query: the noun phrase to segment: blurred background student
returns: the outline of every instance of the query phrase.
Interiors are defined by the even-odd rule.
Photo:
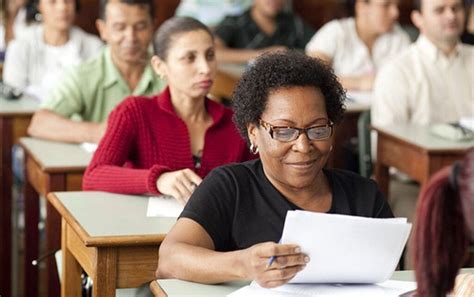
[[[103,44],[97,36],[88,33],[73,25],[76,12],[79,7],[79,0],[39,0],[35,5],[42,21],[37,25],[31,27],[11,41],[7,50],[3,74],[3,78],[6,83],[22,90],[40,100],[44,100],[48,93],[62,76],[64,69],[73,65],[77,65],[83,61],[99,53]]]
[[[116,108],[110,116],[106,133],[84,175],[83,186],[84,190],[99,190],[131,194],[142,194],[146,193],[171,195],[184,205],[194,189],[213,168],[228,163],[245,161],[253,158],[245,142],[240,136],[232,120],[233,111],[207,98],[217,70],[214,39],[213,35],[208,28],[197,20],[187,17],[176,17],[168,20],[161,25],[153,40],[155,55],[152,59],[152,65],[156,73],[167,81],[168,87],[162,92],[150,98],[142,96],[130,97]]]

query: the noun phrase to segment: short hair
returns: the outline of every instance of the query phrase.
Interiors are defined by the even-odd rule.
[[[199,21],[193,18],[189,17],[172,17],[164,22],[159,28],[156,32],[153,39],[153,44],[154,52],[161,60],[166,60],[169,48],[171,47],[171,43],[173,42],[173,38],[180,34],[190,32],[201,30],[206,32],[213,38],[214,38],[213,34],[208,27]]]
[[[417,284],[417,296],[424,297],[443,297],[453,289],[457,272],[465,260],[469,240],[468,235],[473,230],[468,230],[467,216],[472,216],[471,208],[474,203],[474,158],[474,149],[471,149],[466,155],[462,162],[446,168],[436,173],[422,190],[418,199],[418,204],[416,212],[416,223],[413,236],[414,260]]]
[[[270,94],[274,91],[282,88],[301,87],[311,86],[320,89],[324,97],[326,109],[329,118],[333,123],[337,124],[341,121],[344,111],[345,91],[339,82],[332,69],[325,63],[322,60],[308,56],[303,53],[293,50],[265,54],[259,57],[255,62],[242,76],[234,90],[233,97],[234,121],[242,136],[249,143],[247,128],[248,124],[254,124],[258,126],[260,117],[264,111]]]
[[[125,3],[123,4],[134,5],[146,5],[148,8],[149,14],[152,21],[155,17],[155,15],[154,0],[117,0],[113,2]],[[105,20],[106,9],[106,5],[110,2],[112,1],[108,0],[100,0],[100,4],[99,17],[103,20]]]

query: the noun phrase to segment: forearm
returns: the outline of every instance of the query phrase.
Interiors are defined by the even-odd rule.
[[[57,141],[78,143],[83,142],[99,142],[98,132],[100,124],[88,122],[78,122],[68,119],[54,113],[55,112],[43,109],[35,113],[28,128],[28,134],[34,137]]]
[[[157,278],[174,278],[201,283],[213,284],[236,280],[241,280],[249,278],[245,274],[242,251],[222,252],[217,252],[213,250],[183,243],[174,243],[171,245],[164,244],[160,249],[159,261],[157,273]]]

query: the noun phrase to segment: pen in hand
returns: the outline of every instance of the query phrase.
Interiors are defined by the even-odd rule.
[[[269,259],[267,266],[267,270],[269,268],[276,259],[276,256],[271,256]],[[277,244],[280,244],[281,243],[281,239],[280,239]]]

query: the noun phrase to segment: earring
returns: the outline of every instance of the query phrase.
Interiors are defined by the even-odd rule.
[[[259,150],[257,146],[252,143],[250,145],[250,149],[251,153],[256,155],[257,153],[258,155]]]

